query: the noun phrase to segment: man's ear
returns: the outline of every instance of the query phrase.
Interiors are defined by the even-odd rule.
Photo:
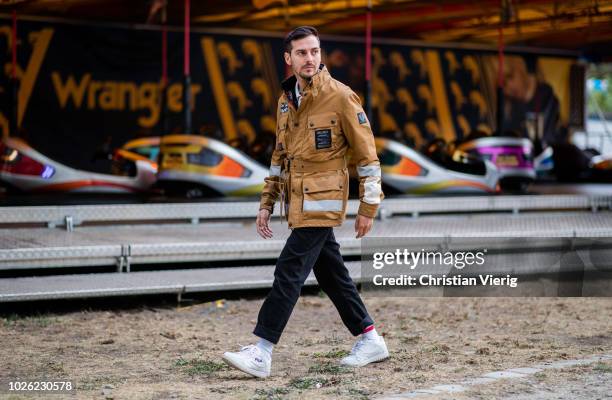
[[[284,58],[287,65],[291,65],[291,58],[289,52],[285,51],[284,54]]]

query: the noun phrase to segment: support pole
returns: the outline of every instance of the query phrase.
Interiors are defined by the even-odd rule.
[[[9,136],[18,137],[18,113],[19,107],[18,92],[19,82],[17,78],[17,15],[16,10],[13,10],[12,15],[11,44],[12,61],[11,82],[11,103],[9,119]]]
[[[161,104],[161,135],[162,137],[168,133],[168,124],[167,101],[168,72],[167,57],[167,41],[166,8],[167,4],[164,4],[162,11],[162,16],[161,20],[162,24],[162,47],[161,56],[162,72],[160,88],[161,94],[160,98]]]
[[[192,134],[191,105],[191,89],[190,66],[190,0],[185,0],[184,31],[184,74],[183,91],[184,125],[184,134]]]
[[[367,4],[366,19],[365,46],[365,94],[364,96],[365,100],[366,112],[371,125],[372,123],[372,96],[371,73],[371,56],[372,22],[371,18],[372,18],[371,12],[372,10],[371,0],[368,0]]]
[[[504,42],[503,29],[506,18],[506,13],[504,1],[501,1],[500,19],[498,29],[498,68],[497,91],[497,113],[496,130],[498,135],[503,135],[504,105]]]

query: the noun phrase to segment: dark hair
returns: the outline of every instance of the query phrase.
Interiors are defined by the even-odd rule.
[[[320,42],[318,32],[315,27],[309,26],[301,26],[296,28],[287,34],[284,40],[284,47],[286,52],[291,53],[292,47],[291,41],[298,40],[311,35],[315,36]]]

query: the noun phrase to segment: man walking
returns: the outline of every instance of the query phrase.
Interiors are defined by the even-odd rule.
[[[278,102],[276,144],[272,157],[269,175],[266,179],[256,223],[258,233],[264,238],[272,238],[269,221],[276,200],[280,197],[281,216],[286,213],[291,233],[276,263],[273,286],[259,312],[257,323],[253,332],[260,339],[256,344],[243,347],[239,352],[225,352],[223,358],[228,364],[251,375],[262,378],[270,376],[272,348],[277,344],[299,297],[301,287],[312,269],[320,287],[329,297],[338,311],[342,320],[353,336],[361,335],[348,356],[342,359],[341,364],[349,366],[361,366],[388,358],[388,350],[382,337],[377,334],[373,323],[345,266],[332,227],[341,225],[345,219],[349,179],[345,158],[346,151],[350,148],[357,165],[359,180],[360,205],[355,222],[356,237],[361,238],[370,231],[378,207],[384,196],[381,189],[381,172],[370,124],[361,106],[358,96],[347,86],[333,79],[321,61],[320,42],[316,28],[305,26],[295,29],[286,36],[284,58],[294,74],[282,83],[283,93]]]

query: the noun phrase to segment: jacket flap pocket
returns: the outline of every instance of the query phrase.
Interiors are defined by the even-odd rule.
[[[281,115],[278,120],[278,127],[279,131],[283,131],[287,129],[288,121],[288,115],[284,114],[285,115]]]
[[[327,127],[334,126],[338,125],[338,115],[334,112],[327,112],[325,113],[321,113],[310,115],[308,118],[308,127],[310,128]]]
[[[336,174],[332,174],[334,175],[329,175],[306,177],[303,180],[303,187],[304,193],[314,193],[328,191],[338,191],[343,190],[343,180],[340,175]]]

